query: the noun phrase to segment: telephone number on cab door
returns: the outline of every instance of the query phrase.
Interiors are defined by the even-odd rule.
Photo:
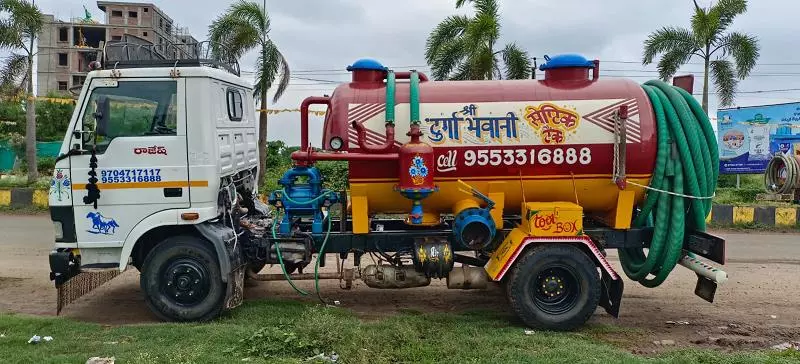
[[[102,170],[100,179],[101,183],[117,183],[140,182],[159,182],[163,179],[160,175],[160,169],[118,169],[114,170]]]
[[[476,166],[523,165],[536,164],[545,165],[552,164],[557,165],[566,164],[570,165],[577,164],[588,165],[592,160],[591,150],[587,147],[581,148],[560,148],[548,149],[544,148],[538,149],[534,148],[530,149],[504,149],[482,150],[467,150],[463,152],[464,164],[467,166]]]

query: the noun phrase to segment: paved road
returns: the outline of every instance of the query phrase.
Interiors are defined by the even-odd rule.
[[[643,334],[613,339],[635,352],[652,350],[652,340],[675,339],[679,346],[762,348],[800,337],[800,282],[797,278],[800,271],[800,234],[776,234],[715,232],[727,240],[728,263],[723,267],[729,274],[729,281],[719,287],[713,305],[693,295],[696,278],[694,272],[677,266],[666,282],[657,288],[649,289],[627,279],[619,318],[614,319],[599,308],[590,322],[642,329]],[[54,315],[56,292],[48,278],[49,269],[47,256],[52,247],[53,230],[47,215],[31,216],[0,215],[0,312],[7,311],[46,315]],[[378,290],[367,288],[362,282],[355,282],[352,291],[340,291],[337,281],[323,281],[320,288],[324,297],[340,300],[341,305],[364,317],[388,315],[404,310],[455,312],[478,309],[505,312],[511,314],[502,291],[495,286],[485,291],[447,290],[443,281],[434,280],[430,287],[401,290]],[[132,268],[117,278],[71,304],[62,314],[78,320],[115,324],[152,322],[156,319],[147,309],[141,295],[138,271]],[[317,297],[300,297],[284,282],[253,282],[245,292],[245,299],[274,297],[313,302]],[[304,281],[297,284],[304,289],[313,292],[313,282]],[[613,251],[609,253],[610,262],[622,273]],[[679,322],[688,321],[691,325],[669,325],[667,321]],[[278,273],[279,268],[272,267],[270,273]],[[709,343],[708,337],[722,338]]]
[[[718,236],[725,238],[727,242],[727,257],[730,262],[743,263],[780,262],[800,262],[800,234],[763,233],[755,234],[750,233],[714,232]],[[52,248],[53,236],[53,230],[48,215],[27,216],[14,215],[0,215],[0,248],[4,251],[24,251],[35,250],[39,252],[48,251]],[[13,256],[0,255],[0,267],[4,267],[8,264],[16,264]],[[36,269],[37,267],[31,266],[26,268]],[[46,259],[42,264],[47,264]]]

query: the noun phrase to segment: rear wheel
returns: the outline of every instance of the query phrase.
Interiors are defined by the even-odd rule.
[[[161,319],[167,321],[205,321],[219,316],[223,306],[226,286],[222,281],[219,263],[213,249],[203,241],[193,236],[177,236],[165,240],[149,252],[143,264],[140,282],[148,307]]]
[[[515,312],[525,324],[533,328],[562,331],[574,329],[584,324],[594,312],[598,304],[600,296],[600,278],[593,261],[579,249],[570,245],[549,244],[536,247],[526,252],[513,267],[507,282],[507,294],[511,305]]]

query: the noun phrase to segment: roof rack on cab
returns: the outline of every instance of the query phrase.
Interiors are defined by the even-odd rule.
[[[207,41],[185,44],[164,43],[164,44],[141,43],[121,41],[112,41],[105,44],[102,57],[103,61],[102,67],[109,69],[167,67],[199,67],[203,66],[221,69],[240,77],[240,69],[237,56],[222,44]]]

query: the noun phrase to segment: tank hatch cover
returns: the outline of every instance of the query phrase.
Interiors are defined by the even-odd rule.
[[[546,63],[543,64],[539,67],[542,71],[551,69],[566,68],[574,68],[578,67],[583,68],[593,68],[594,64],[593,61],[587,60],[584,56],[577,54],[561,54],[553,57],[545,56]]]
[[[347,67],[347,71],[370,70],[380,71],[384,71],[388,70],[387,67],[383,66],[379,61],[372,59],[367,58],[363,58],[358,60],[351,65]]]

